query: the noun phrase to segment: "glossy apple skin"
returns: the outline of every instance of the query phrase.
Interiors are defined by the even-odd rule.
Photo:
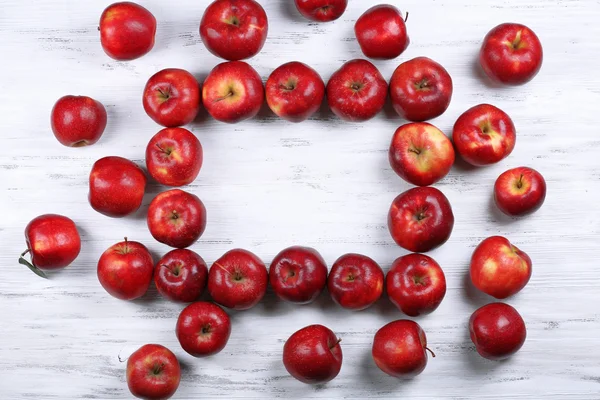
[[[94,144],[99,140],[105,129],[107,122],[107,114],[103,105],[99,102],[87,96],[77,96],[67,95],[59,99],[55,104],[51,113],[51,124],[52,130],[57,140],[62,144],[68,147],[81,147]]]
[[[408,46],[410,41],[408,36],[404,19],[397,8],[391,5],[383,4],[372,7],[363,13],[356,22],[354,27],[355,35],[362,51],[365,56],[374,59],[394,59],[404,52]]]
[[[372,118],[383,109],[387,94],[387,83],[377,68],[369,61],[360,59],[356,59],[347,62],[340,67],[331,77],[326,87],[328,104],[335,115],[342,119],[349,121],[365,121]]]
[[[95,162],[90,173],[89,180],[89,191],[88,200],[93,209],[100,213],[110,217],[123,217],[133,213],[140,208],[144,196],[147,179],[142,169],[131,161],[121,157],[110,156],[99,159]]]
[[[112,296],[122,300],[132,300],[143,296],[146,292],[152,280],[154,265],[151,255],[148,250],[143,244],[133,241],[127,241],[127,239],[108,248],[101,256],[98,262],[97,269],[97,276],[103,288]]]
[[[177,189],[172,189],[159,194],[151,201],[148,211],[147,220],[147,224],[151,234],[158,241],[172,247],[179,248],[189,247],[198,240],[205,231],[207,220],[206,208],[202,202],[196,195]]]
[[[278,297],[283,300],[299,304],[306,304],[310,303],[316,299],[322,291],[327,282],[328,269],[322,256],[313,248],[297,246],[292,246],[281,251],[273,260],[270,266],[269,273],[269,278],[271,286]]]
[[[171,68],[161,70],[152,76],[148,81],[144,89],[143,96],[143,107],[147,114],[157,123],[166,127],[175,127],[188,124],[194,120],[200,108],[201,98],[199,84],[193,75],[187,71],[180,69]]]
[[[379,299],[383,293],[384,281],[384,274],[380,266],[373,260],[366,256],[358,254],[345,254],[337,259],[333,265],[327,281],[328,290],[333,300],[342,307],[352,310],[363,310],[369,307]]]
[[[451,101],[453,90],[453,85],[451,77],[444,67],[438,63],[426,57],[417,57],[399,65],[394,72],[390,81],[390,94],[392,103],[395,110],[400,116],[410,121],[419,122],[435,118],[443,114],[447,109]]]
[[[183,309],[178,318],[176,326],[176,335],[182,348],[188,353],[195,357],[204,357],[213,355],[219,353],[226,345],[229,339],[231,331],[231,323],[228,314],[220,307],[214,303],[206,302],[195,302]]]
[[[446,293],[446,282],[444,272],[434,259],[424,254],[412,253],[401,257],[395,260],[386,276],[386,290],[391,302],[405,314],[412,317],[429,314],[438,308]]]
[[[154,282],[159,293],[164,297],[173,301],[182,302],[192,302],[199,298],[206,286],[208,273],[208,269],[206,264],[202,258],[196,253],[187,249],[177,249],[169,252],[162,257],[156,264],[154,270]]]
[[[152,137],[147,146],[146,151],[146,164],[149,174],[158,182],[164,185],[171,186],[182,186],[192,183],[198,175],[202,166],[203,160],[203,149],[200,142],[195,135],[186,129],[182,128],[165,128]]]
[[[473,313],[469,321],[469,328],[471,340],[475,345],[477,351],[482,357],[492,360],[502,360],[508,358],[519,350],[524,343],[527,335],[525,323],[520,314],[512,306],[502,303],[491,303],[480,308]]]
[[[329,22],[338,19],[345,11],[349,0],[294,0],[296,7],[302,16],[310,20],[320,22]]]
[[[156,344],[146,344],[134,352],[127,360],[126,375],[128,387],[134,397],[146,399],[169,399],[176,391],[180,382],[181,372],[180,365],[176,357],[170,350],[163,346]]]
[[[251,66],[242,61],[233,61],[219,64],[208,75],[204,83],[202,91],[202,98],[204,106],[210,115],[218,121],[230,123],[236,123],[254,117],[259,111],[264,100],[264,90],[261,78]]]
[[[404,379],[410,379],[420,374],[425,369],[428,360],[426,335],[420,326],[416,322],[409,320],[398,320],[389,323],[378,330],[374,338],[372,349],[372,356],[377,366],[384,372],[393,377]]]
[[[61,215],[53,214],[45,214],[37,217],[30,221],[25,229],[25,235],[28,252],[31,254],[31,263],[36,267],[43,270],[54,270],[64,268],[71,264],[75,260],[79,254],[81,249],[81,240],[75,224],[70,218]]]
[[[502,212],[510,216],[522,216],[530,214],[536,211],[541,207],[545,200],[546,194],[546,182],[541,174],[537,171],[531,168],[525,167],[519,167],[505,171],[499,176],[494,185],[494,199],[497,206]]]
[[[330,381],[336,377],[340,372],[343,358],[340,341],[330,329],[322,325],[311,325],[297,331],[286,341],[283,351],[283,362],[286,369],[293,377],[302,382],[308,384],[322,384]]]
[[[427,252],[440,246],[449,239],[454,225],[454,217],[450,203],[444,194],[436,188],[430,187],[419,187],[410,189],[397,196],[392,203],[388,216],[388,227],[395,242],[400,246],[412,252]]]
[[[451,141],[436,127],[428,123],[420,122],[404,124],[395,131],[389,149],[389,159],[392,169],[402,178],[408,182],[418,186],[429,186],[444,178],[449,172],[455,160],[455,153]]]
[[[208,50],[216,56],[232,61],[240,60],[252,57],[259,53],[263,46],[267,37],[268,29],[268,21],[266,13],[260,4],[253,0],[215,0],[205,9],[200,25],[200,34],[203,42]]]
[[[540,40],[533,31],[524,25],[512,23],[505,23],[494,28],[485,37],[480,51],[479,60],[484,71],[493,81],[508,85],[519,85],[527,83],[535,77],[541,68],[543,59],[543,50]]]
[[[305,120],[315,113],[320,107],[325,94],[325,86],[323,81],[319,74],[313,69],[307,65],[299,62],[290,62],[280,66],[272,72],[267,81],[265,87],[266,97],[267,103],[272,111],[278,116],[291,122],[300,122]]]
[[[268,273],[265,265],[257,256],[250,252],[242,249],[233,249],[226,253],[213,264],[209,271],[208,284],[208,290],[213,300],[217,303],[229,308],[237,310],[246,310],[255,306],[264,296],[268,283]]]
[[[103,49],[107,55],[116,60],[125,61],[136,59],[148,53],[154,47],[156,28],[157,24],[154,16],[145,8],[137,4],[130,2],[118,2],[107,7],[101,15],[99,28],[101,36],[101,42]]]

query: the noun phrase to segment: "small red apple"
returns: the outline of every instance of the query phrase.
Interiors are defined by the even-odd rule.
[[[286,369],[292,376],[303,383],[312,384],[322,384],[330,381],[336,377],[340,372],[343,358],[340,341],[330,329],[322,325],[311,325],[297,331],[286,341],[283,351],[283,362]]]
[[[373,260],[366,256],[358,254],[345,254],[336,260],[331,269],[327,282],[328,289],[333,300],[342,307],[353,310],[362,310],[367,308],[377,301],[381,296],[383,292],[384,280],[384,274],[380,266]]]
[[[215,302],[229,308],[240,310],[246,310],[256,305],[263,297],[266,291],[268,280],[268,273],[265,265],[257,256],[250,252],[242,249],[235,249],[227,252],[213,264],[209,271],[208,284],[208,289],[211,296]]]
[[[381,4],[370,8],[362,14],[356,22],[354,27],[355,35],[362,51],[366,57],[377,59],[394,59],[404,52],[408,46],[410,41],[406,29],[405,20],[398,9],[394,6],[386,4]]]
[[[162,345],[154,344],[146,344],[137,350],[128,358],[127,363],[126,375],[128,387],[133,396],[144,399],[168,399],[175,393],[179,386],[181,374],[180,365],[175,355],[168,349]]]
[[[231,331],[231,323],[228,314],[221,308],[217,305],[209,302],[196,302],[189,305],[183,309],[178,318],[176,326],[176,335],[181,346],[186,352],[195,357],[201,357],[210,356],[219,353],[226,345],[229,339]]]
[[[446,282],[444,272],[435,260],[424,254],[413,253],[401,257],[395,260],[386,276],[386,290],[391,301],[405,314],[412,317],[428,314],[438,308],[446,293]]]
[[[277,296],[283,300],[300,304],[306,304],[315,300],[322,291],[326,284],[328,271],[325,262],[319,253],[314,249],[307,247],[294,246],[285,249],[278,254],[273,260],[270,266],[269,273],[270,283],[274,290]]]
[[[186,249],[177,249],[169,252],[162,257],[156,264],[154,271],[154,282],[159,293],[164,297],[177,302],[192,302],[199,298],[206,286],[208,271],[207,265],[201,257],[193,251]]]
[[[417,123],[410,123],[400,126],[394,133],[389,150],[389,159],[391,167],[399,176],[408,182],[418,186],[429,186],[444,178],[449,172],[455,160],[455,153],[451,141],[438,128],[428,123],[421,122]]]
[[[361,59],[356,59],[347,62],[340,67],[331,77],[327,85],[327,98],[329,106],[335,115],[345,120],[352,121],[365,121],[372,118],[383,109],[387,95],[387,83],[377,68],[371,62]]]
[[[502,303],[492,303],[484,306],[475,311],[472,315],[469,322],[469,328],[471,340],[475,345],[477,351],[482,357],[492,360],[500,360],[505,359],[518,351],[524,343],[526,338],[526,328],[525,323],[520,314],[512,306]]]
[[[55,104],[51,113],[51,124],[52,130],[57,140],[62,144],[69,147],[80,147],[94,144],[99,140],[105,129],[107,122],[107,114],[103,105],[99,102],[89,97],[83,96],[74,96],[68,95],[59,99]]]
[[[349,0],[295,0],[296,7],[302,16],[310,20],[320,22],[329,22],[338,19],[345,11]]]
[[[148,53],[154,47],[156,28],[156,19],[147,9],[133,2],[118,2],[107,7],[101,15],[99,29],[101,36],[101,42],[103,49],[107,55],[114,59],[124,61],[132,60],[140,57]]]
[[[511,216],[521,216],[533,213],[539,209],[544,202],[546,195],[546,183],[542,175],[537,171],[531,168],[525,167],[518,167],[504,172],[497,179],[494,186],[494,200],[499,209],[504,213]]]

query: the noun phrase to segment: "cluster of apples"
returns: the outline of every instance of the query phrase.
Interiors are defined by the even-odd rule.
[[[293,61],[274,70],[264,86],[258,73],[242,60],[258,54],[267,38],[268,22],[264,9],[254,0],[214,0],[206,10],[200,24],[201,39],[212,53],[227,60],[213,68],[201,87],[191,73],[180,69],[167,68],[150,77],[143,91],[143,110],[163,128],[150,140],[146,149],[146,168],[152,178],[163,185],[177,187],[194,182],[204,161],[200,141],[182,126],[194,121],[202,104],[216,120],[232,123],[256,116],[265,98],[270,108],[280,117],[297,123],[310,117],[320,106],[325,96],[333,113],[347,121],[367,121],[381,111],[389,92],[394,109],[409,122],[396,130],[389,147],[389,161],[395,173],[416,187],[396,196],[388,213],[388,227],[396,244],[413,253],[397,258],[386,275],[373,259],[359,254],[343,254],[329,270],[320,254],[312,248],[295,246],[278,253],[268,268],[254,253],[240,249],[230,250],[209,268],[199,255],[188,249],[205,232],[207,213],[199,197],[179,189],[168,190],[154,197],[147,212],[147,225],[154,239],[175,248],[155,263],[145,245],[125,239],[106,250],[98,261],[98,279],[105,290],[118,299],[131,300],[144,295],[153,280],[159,293],[170,300],[187,303],[176,323],[176,335],[183,349],[194,357],[214,355],[224,348],[232,331],[229,316],[220,306],[238,310],[249,310],[263,298],[269,283],[280,299],[299,304],[311,303],[327,287],[332,299],[345,309],[365,310],[381,297],[385,287],[390,300],[407,316],[414,317],[434,312],[446,294],[446,280],[440,264],[424,253],[439,247],[449,239],[454,225],[452,207],[442,192],[430,186],[446,176],[455,160],[455,149],[470,165],[481,166],[497,163],[509,156],[516,144],[516,129],[509,115],[490,104],[477,105],[458,117],[452,132],[453,143],[439,129],[425,121],[443,114],[450,104],[453,89],[451,76],[440,64],[422,56],[398,65],[389,84],[371,62],[361,59],[347,61],[325,84],[317,72],[305,64]],[[482,68],[492,80],[506,84],[523,84],[535,77],[542,64],[542,46],[532,30],[520,24],[503,24],[493,29],[485,38],[479,56]],[[147,181],[145,172],[132,161],[119,157],[103,157],[93,165],[89,179],[89,202],[93,209],[110,217],[125,217],[141,207]],[[474,286],[500,300],[519,292],[531,278],[531,259],[505,238],[496,236],[485,239],[472,254],[470,273]],[[313,324],[294,333],[285,343],[282,361],[290,374],[304,383],[324,383],[338,376],[342,362],[340,339],[327,327]],[[48,270],[66,267],[77,258],[82,245],[75,223],[65,216],[46,214],[33,219],[26,228],[27,249],[18,260],[41,276]],[[100,22],[101,44],[107,54],[117,60],[133,60],[152,50],[157,21],[148,10],[130,1],[111,5],[102,14]],[[427,362],[427,338],[420,326],[412,320],[397,320],[382,327],[373,338],[372,357],[379,368],[390,375],[405,379],[423,372]],[[517,311],[504,303],[491,303],[474,312],[469,323],[470,334],[478,352],[488,359],[504,359],[519,350],[526,338],[525,323]],[[181,372],[176,356],[162,345],[147,344],[132,354],[127,363],[127,381],[133,395],[144,398],[168,398],[177,390]],[[404,17],[393,5],[378,5],[367,10],[355,23],[356,38],[366,58],[395,59],[410,45]],[[86,96],[66,96],[58,100],[52,111],[52,130],[61,144],[74,147],[90,145],[99,140],[108,122],[103,104]],[[535,212],[544,202],[547,187],[542,176],[532,168],[518,167],[501,174],[494,185],[494,199],[499,209],[511,217]],[[339,18],[347,7],[347,0],[294,0],[300,13],[313,21],[326,22]],[[214,303],[196,301],[207,287]],[[31,263],[23,257],[30,252]]]

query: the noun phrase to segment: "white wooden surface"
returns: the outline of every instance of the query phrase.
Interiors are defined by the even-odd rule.
[[[283,304],[270,292],[261,304],[248,312],[232,313],[233,331],[228,347],[216,357],[195,360],[180,349],[173,330],[181,306],[161,299],[154,289],[139,302],[122,302],[107,295],[96,280],[96,263],[103,250],[125,236],[146,243],[157,258],[169,249],[151,239],[143,214],[152,197],[165,188],[150,183],[143,209],[130,219],[110,219],[93,211],[87,201],[87,177],[93,161],[108,154],[128,157],[143,165],[145,144],[159,128],[143,111],[140,98],[147,78],[164,67],[186,68],[202,79],[219,61],[202,46],[197,27],[209,0],[141,1],[158,19],[157,45],[149,55],[128,63],[115,62],[101,51],[97,29],[99,15],[109,1],[29,0],[1,0],[0,5],[0,103],[1,107],[0,198],[0,399],[128,398],[124,364],[118,361],[144,343],[160,343],[172,349],[181,360],[184,375],[176,398],[498,398],[600,399],[600,269],[598,249],[600,234],[600,135],[598,131],[600,32],[600,2],[589,0],[409,0],[392,2],[411,15],[407,23],[412,45],[398,60],[376,63],[388,80],[398,63],[422,54],[443,63],[454,79],[455,94],[447,113],[432,122],[449,135],[456,117],[475,104],[488,101],[510,113],[519,131],[516,149],[508,159],[490,168],[471,169],[459,161],[448,177],[436,185],[450,198],[456,217],[455,231],[447,244],[430,254],[444,267],[448,283],[447,296],[435,314],[419,319],[436,354],[420,377],[409,382],[396,381],[380,372],[371,360],[370,348],[375,331],[387,322],[404,317],[385,299],[366,311],[355,313],[340,310],[324,295],[314,304],[300,307]],[[257,119],[234,125],[221,124],[203,114],[191,127],[205,148],[205,164],[197,181],[186,189],[198,194],[207,206],[209,222],[203,238],[192,247],[210,263],[232,247],[248,248],[268,263],[281,248],[296,244],[315,246],[330,264],[344,252],[361,252],[374,258],[387,270],[392,261],[405,252],[394,244],[386,228],[387,209],[395,196],[410,187],[392,172],[387,161],[387,146],[394,131],[403,121],[389,108],[375,119],[361,124],[341,122],[325,108],[313,119],[297,126],[278,119],[265,108]],[[524,315],[529,337],[519,354],[502,364],[479,359],[468,337],[467,322],[471,312],[491,299],[472,291],[465,278],[471,253],[480,240],[492,234],[503,234],[531,255],[534,267],[533,278],[523,292],[508,301]],[[295,59],[312,65],[326,79],[346,60],[362,56],[353,35],[353,21],[375,1],[351,0],[347,12],[335,23],[314,24],[300,18],[290,0],[261,0],[270,19],[269,35],[263,51],[250,61],[265,80],[274,67]],[[496,24],[509,21],[526,23],[541,37],[545,52],[544,66],[536,79],[524,87],[498,88],[487,85],[474,64],[482,38]],[[81,228],[83,252],[72,266],[48,280],[39,279],[16,261],[24,246],[23,230],[30,218],[49,212],[68,214]],[[293,331],[312,323],[322,323],[336,331],[343,340],[344,363],[339,377],[323,387],[307,387],[288,376],[281,362],[282,343]],[[86,94],[105,103],[109,114],[108,128],[98,145],[74,150],[60,145],[50,131],[49,114],[54,101],[64,94]],[[547,178],[549,194],[540,212],[519,221],[500,216],[490,200],[494,180],[503,170],[522,165],[535,167]]]

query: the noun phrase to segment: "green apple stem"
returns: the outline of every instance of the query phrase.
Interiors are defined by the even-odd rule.
[[[431,353],[432,357],[434,357],[435,359],[436,355],[435,354],[432,350],[427,347],[424,348]]]
[[[47,278],[46,274],[32,263],[28,261],[24,258],[25,255],[31,251],[28,249],[22,253],[21,254],[19,260],[19,264],[27,266],[29,269],[37,275],[43,278],[47,279]]]

